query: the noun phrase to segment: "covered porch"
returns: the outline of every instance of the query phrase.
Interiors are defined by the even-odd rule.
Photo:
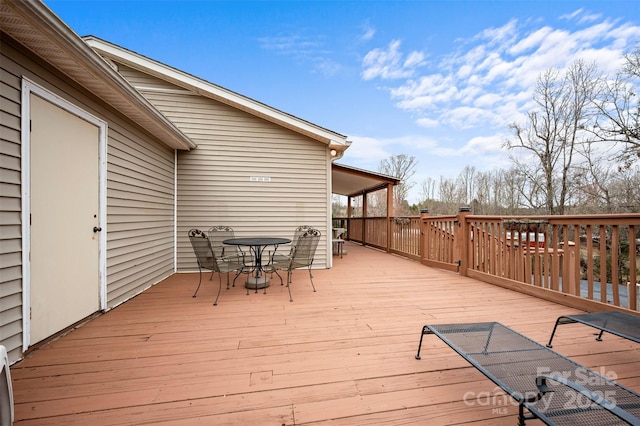
[[[288,425],[455,424],[516,424],[517,408],[499,389],[434,336],[425,336],[421,360],[414,359],[423,324],[499,321],[541,343],[547,342],[557,316],[580,311],[440,269],[347,241],[349,255],[335,260],[333,269],[313,270],[316,293],[312,291],[307,270],[295,270],[292,287],[293,303],[277,279],[267,291],[247,294],[242,285],[223,291],[217,307],[211,306],[218,286],[207,281],[196,298],[191,298],[199,277],[195,274],[176,274],[125,303],[96,318],[32,353],[11,368],[17,425],[230,424]],[[556,351],[635,390],[640,392],[640,345],[607,334],[602,343],[594,340],[594,330],[578,324],[560,327],[553,342]]]

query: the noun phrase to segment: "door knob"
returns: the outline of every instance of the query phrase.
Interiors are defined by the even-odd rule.
[[[93,228],[93,232],[96,233],[102,231],[102,228],[100,227],[94,226]]]

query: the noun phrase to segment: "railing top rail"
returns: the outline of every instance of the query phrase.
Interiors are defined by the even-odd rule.
[[[493,215],[469,215],[465,217],[470,220],[497,220],[519,220],[527,219],[536,220],[546,220],[550,221],[554,220],[571,221],[577,221],[592,220],[603,221],[607,220],[614,221],[640,220],[640,213],[620,213],[616,214],[589,214],[567,215],[499,215],[501,216]]]

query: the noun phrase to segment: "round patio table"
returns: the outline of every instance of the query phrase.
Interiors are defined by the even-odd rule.
[[[266,237],[249,237],[247,238],[232,238],[221,241],[223,244],[249,247],[251,253],[254,257],[253,269],[247,278],[245,285],[247,289],[256,289],[256,293],[259,288],[266,288],[269,284],[269,279],[266,275],[262,263],[262,256],[266,247],[270,246],[274,246],[274,254],[280,244],[287,244],[291,242],[289,238]]]

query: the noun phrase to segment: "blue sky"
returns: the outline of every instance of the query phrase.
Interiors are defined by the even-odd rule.
[[[419,186],[425,178],[455,177],[467,165],[482,171],[508,167],[510,162],[502,146],[510,123],[521,122],[532,106],[531,97],[538,73],[553,67],[564,68],[577,59],[596,62],[604,72],[615,72],[622,63],[622,55],[640,42],[640,0],[610,0],[410,1],[171,1],[44,0],[46,4],[79,35],[94,35],[349,137],[353,143],[339,163],[376,171],[381,160],[393,155],[406,154],[417,158],[415,186],[408,201],[417,203]]]

